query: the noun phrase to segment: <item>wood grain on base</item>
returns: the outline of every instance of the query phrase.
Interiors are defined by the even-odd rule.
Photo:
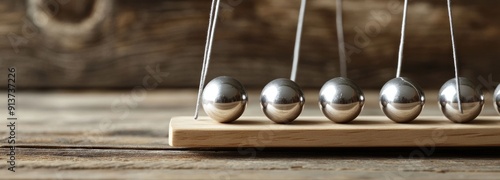
[[[430,146],[434,147],[473,146],[500,146],[500,116],[480,117],[468,124],[455,124],[443,117],[437,116],[423,116],[408,124],[401,124],[395,123],[382,116],[363,116],[348,124],[336,124],[323,117],[302,117],[289,124],[276,124],[264,117],[243,117],[231,124],[222,124],[214,121],[207,117],[202,117],[197,121],[190,117],[175,117],[171,119],[169,133],[169,145],[180,147],[415,147]]]

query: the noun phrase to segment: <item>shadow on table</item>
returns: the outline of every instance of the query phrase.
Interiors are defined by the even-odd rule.
[[[397,158],[406,159],[410,158],[414,159],[439,158],[467,158],[482,159],[487,158],[500,159],[500,147],[429,147],[405,147],[355,148],[253,148],[249,147],[239,148],[208,148],[186,149],[195,154],[209,158],[243,158],[247,157],[268,158],[323,158],[327,157],[332,158],[364,158]]]

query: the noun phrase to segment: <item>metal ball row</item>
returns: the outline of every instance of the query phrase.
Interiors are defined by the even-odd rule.
[[[247,92],[241,83],[232,77],[220,76],[209,82],[204,89],[202,95],[202,105],[204,110],[210,118],[222,123],[226,123],[234,121],[242,115],[246,107],[248,99]],[[357,85],[348,78],[339,77],[327,81],[320,90],[319,97],[319,106],[323,114],[329,119],[337,123],[346,123],[355,119],[360,113],[363,107],[365,99],[363,93]],[[390,119],[399,123],[405,123],[414,120],[421,112],[425,103],[425,96],[421,88],[414,82],[407,78],[399,77],[387,82],[382,88],[380,94],[380,106],[385,115]],[[276,123],[284,124],[292,122],[301,114],[305,101],[304,95],[299,85],[289,79],[280,78],[272,81],[263,88],[260,99],[262,111],[268,118]],[[471,81],[466,78],[460,77],[460,96],[462,111],[459,110],[455,78],[448,81],[442,86],[439,92],[439,106],[443,114],[450,120],[457,123],[465,123],[474,120],[480,113],[484,104],[484,97],[482,91]],[[494,102],[495,108],[500,114],[500,84],[494,92]]]

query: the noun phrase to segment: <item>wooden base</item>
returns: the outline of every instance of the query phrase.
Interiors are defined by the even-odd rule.
[[[225,124],[219,123],[207,117],[200,117],[199,121],[189,117],[175,117],[170,120],[169,145],[179,147],[421,147],[480,146],[500,146],[500,117],[496,116],[486,117],[479,117],[470,123],[464,124],[455,124],[443,117],[435,116],[420,117],[408,124],[400,124],[392,122],[388,118],[380,116],[362,116],[348,124],[336,124],[323,117],[302,117],[289,124],[276,124],[264,117],[243,117],[233,123]]]

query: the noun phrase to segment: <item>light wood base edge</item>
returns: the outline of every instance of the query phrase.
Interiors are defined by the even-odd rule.
[[[223,124],[214,121],[207,117],[200,117],[197,121],[190,117],[172,117],[169,127],[169,145],[176,147],[445,147],[488,146],[500,146],[500,116],[479,117],[470,123],[464,124],[455,124],[443,117],[435,116],[422,116],[410,123],[404,124],[395,123],[383,116],[361,116],[349,124],[336,124],[323,117],[301,117],[290,124],[276,124],[264,117],[242,117],[233,123]]]

